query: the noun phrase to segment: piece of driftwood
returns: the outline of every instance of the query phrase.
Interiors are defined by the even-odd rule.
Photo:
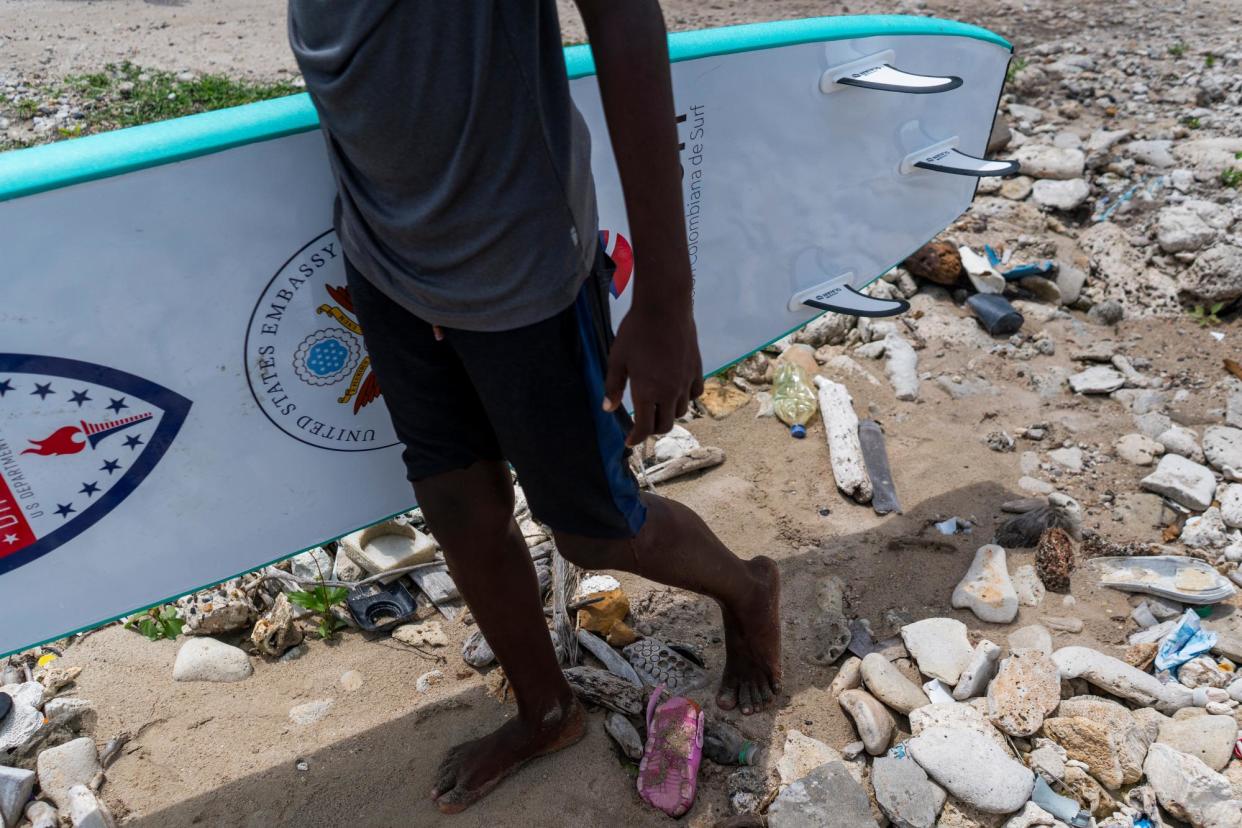
[[[581,569],[567,560],[554,548],[552,552],[552,578],[553,630],[556,638],[562,645],[562,665],[571,667],[579,663],[579,653],[575,619],[576,611],[570,611],[569,606],[581,580]]]
[[[454,582],[448,572],[446,564],[431,564],[410,572],[408,576],[422,593],[426,595],[442,615],[449,620],[455,620],[465,606]]]
[[[870,503],[873,493],[872,485],[865,466],[858,431],[859,421],[854,411],[851,397],[845,386],[817,375],[814,381],[819,388],[818,401],[825,428],[830,454],[831,468],[838,488],[859,503]]]
[[[604,640],[588,630],[578,629],[577,634],[578,642],[605,665],[609,672],[638,686],[642,686],[643,682],[637,673],[627,660],[618,653]]]
[[[884,515],[893,512],[900,514],[902,510],[894,486],[883,433],[878,423],[871,419],[861,422],[858,429],[859,439],[867,473],[872,486],[873,492],[871,505],[877,514]]]
[[[639,716],[645,711],[645,701],[643,689],[605,670],[582,666],[566,668],[563,672],[567,681],[577,696],[583,700],[629,716]]]
[[[716,466],[724,462],[726,456],[722,448],[704,446],[697,446],[685,454],[655,464],[644,471],[645,482],[655,485],[695,471]]]

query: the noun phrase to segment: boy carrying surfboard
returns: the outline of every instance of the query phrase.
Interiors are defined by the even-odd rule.
[[[338,190],[334,222],[346,255],[349,291],[417,498],[458,586],[514,690],[519,715],[492,734],[454,748],[442,764],[431,797],[446,814],[463,810],[528,760],[575,743],[585,732],[585,714],[564,679],[547,633],[535,572],[513,514],[512,463],[534,515],[552,529],[561,555],[584,568],[621,570],[710,596],[722,609],[727,655],[717,705],[758,711],[780,691],[779,575],[772,559],[735,557],[690,508],[639,490],[627,462],[628,450],[653,434],[666,433],[702,389],[665,27],[657,0],[576,0],[591,43],[636,254],[633,303],[613,339],[607,299],[613,265],[600,248],[587,128],[570,99],[555,0],[481,2],[289,0],[289,38],[321,123]],[[627,381],[634,409],[632,420],[621,404]]]

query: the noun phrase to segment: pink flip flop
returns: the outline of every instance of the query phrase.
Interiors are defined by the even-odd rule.
[[[698,703],[685,697],[673,696],[661,702],[665,687],[661,684],[652,693],[647,706],[647,738],[640,766],[637,787],[641,797],[652,806],[673,817],[679,817],[687,812],[695,800],[698,774],[701,762],[705,716]]]

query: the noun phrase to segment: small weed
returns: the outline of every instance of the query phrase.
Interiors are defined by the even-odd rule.
[[[1007,69],[1005,82],[1007,84],[1012,82],[1018,73],[1028,66],[1028,61],[1020,57],[1012,59]]]
[[[39,107],[38,102],[31,98],[26,98],[16,102],[16,110],[20,118],[27,120],[31,119],[37,114]]]
[[[289,599],[292,603],[315,612],[319,617],[318,633],[322,639],[332,638],[335,632],[347,626],[332,613],[333,607],[344,602],[349,591],[342,587],[331,587],[321,584],[307,591],[296,591],[287,593]]]
[[[1214,325],[1218,325],[1222,322],[1217,315],[1225,306],[1226,302],[1217,302],[1209,306],[1197,305],[1192,308],[1188,313],[1201,327],[1208,327]]]
[[[1212,53],[1206,53],[1204,57],[1204,63],[1206,68],[1210,68],[1214,67],[1217,59],[1216,55]]]
[[[1175,57],[1181,57],[1186,53],[1187,47],[1185,43],[1178,42],[1168,47],[1169,54]]]
[[[1199,129],[1201,126],[1201,119],[1195,116],[1184,116],[1182,119],[1182,124],[1190,129]]]
[[[179,617],[176,608],[170,604],[150,609],[145,615],[132,618],[125,623],[126,627],[131,629],[135,628],[150,640],[155,641],[162,639],[175,639],[181,634],[184,623]]]
[[[1230,167],[1221,172],[1220,176],[1220,180],[1223,186],[1234,188],[1242,187],[1242,169]]]

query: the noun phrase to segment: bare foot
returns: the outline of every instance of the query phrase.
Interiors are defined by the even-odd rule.
[[[532,723],[522,719],[513,719],[487,736],[456,746],[448,752],[440,768],[437,781],[432,790],[432,798],[438,809],[445,814],[457,814],[488,793],[506,777],[534,758],[558,751],[580,740],[585,733],[585,710],[574,700],[566,706],[555,706],[538,722]]]
[[[780,607],[780,579],[776,563],[767,557],[761,556],[747,562],[755,582],[750,595],[735,606],[722,606],[725,631],[726,663],[717,700],[718,707],[728,711],[739,706],[744,714],[756,712],[780,692],[781,674]]]

